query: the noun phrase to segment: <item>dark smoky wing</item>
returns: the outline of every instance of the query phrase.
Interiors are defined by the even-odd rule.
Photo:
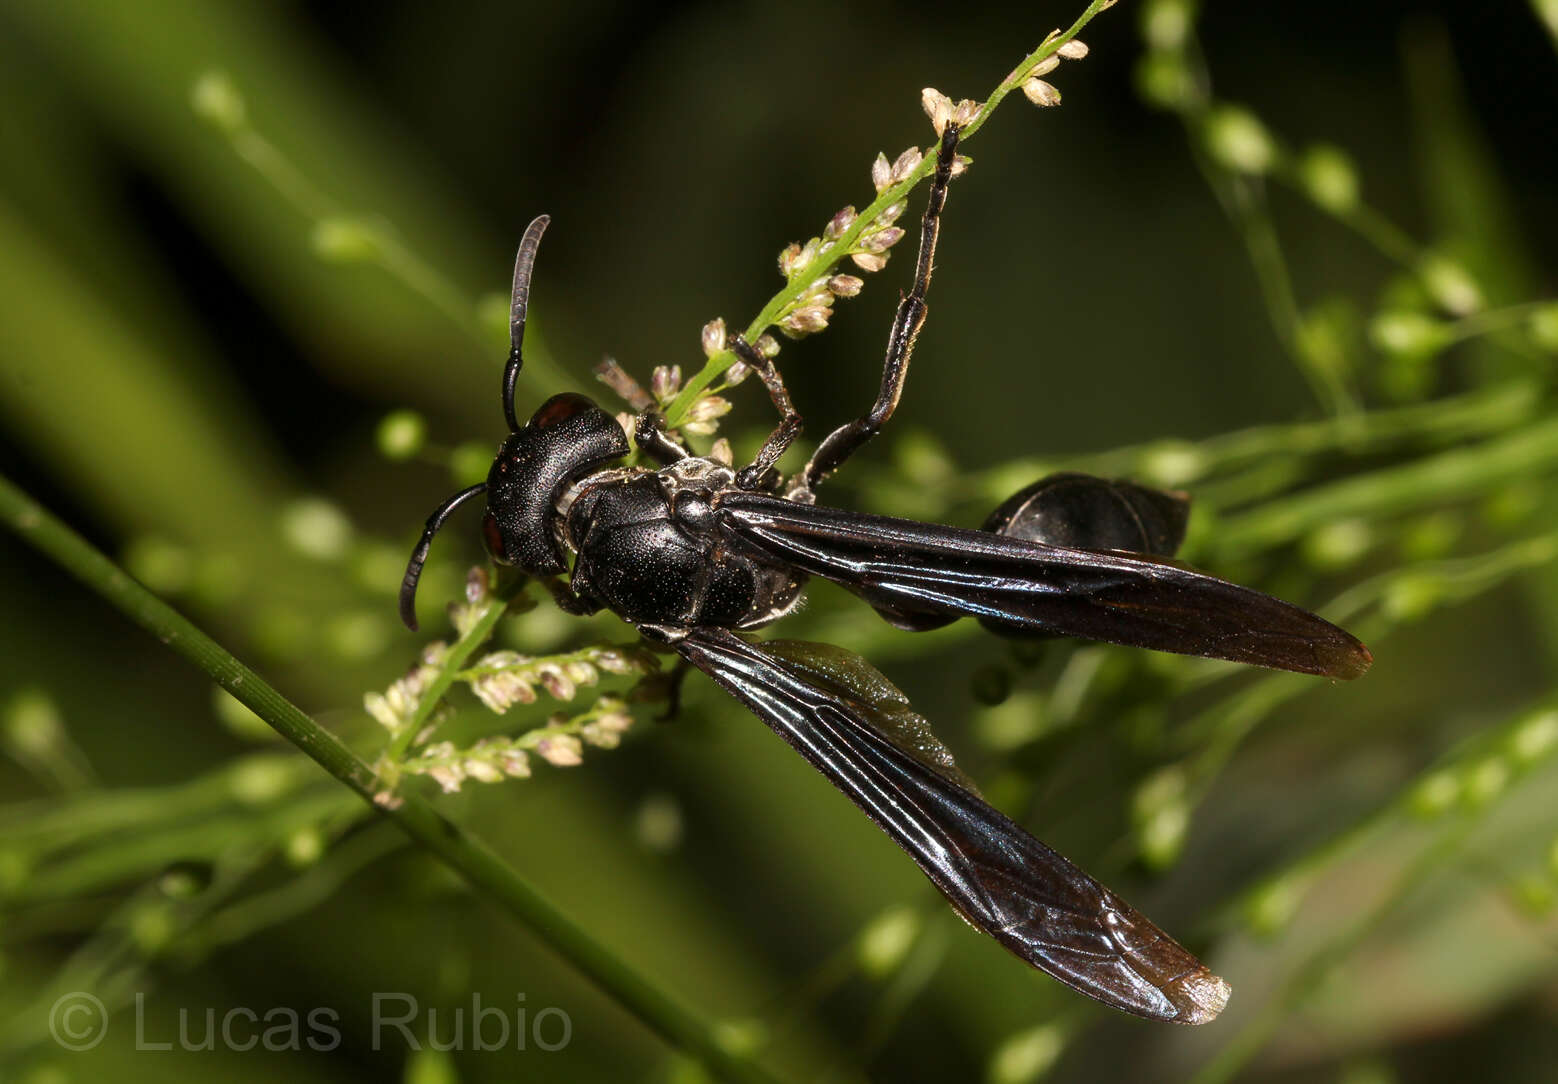
[[[854,710],[865,717],[873,729],[903,752],[962,787],[978,794],[974,783],[956,765],[950,750],[940,741],[925,718],[914,711],[906,696],[863,656],[837,645],[798,640],[768,639],[761,644],[761,653],[773,664],[822,693],[831,694],[851,704]]]
[[[1340,678],[1360,676],[1373,661],[1366,648],[1350,634],[1305,610],[1161,558],[1121,552],[1065,549],[984,532],[797,503],[757,493],[722,494],[717,509],[719,525],[734,542],[844,586],[884,612],[984,616],[1039,631]]]
[[[1193,956],[1110,891],[954,780],[898,748],[870,723],[870,707],[816,687],[781,660],[723,630],[700,629],[676,645],[681,654],[749,708],[817,768],[905,850],[965,919],[997,940],[1016,955],[1069,986],[1112,1007],[1146,1018],[1200,1024],[1214,1018],[1225,1005],[1230,989]]]

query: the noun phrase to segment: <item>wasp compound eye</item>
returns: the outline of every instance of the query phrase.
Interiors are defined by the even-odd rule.
[[[539,429],[546,429],[567,421],[587,411],[599,409],[593,401],[583,395],[575,393],[561,393],[550,398],[538,409],[529,422],[529,426]]]
[[[482,525],[483,538],[487,551],[493,560],[502,564],[512,564],[511,560],[507,557],[504,549],[502,533],[495,515],[489,510],[483,518]]]

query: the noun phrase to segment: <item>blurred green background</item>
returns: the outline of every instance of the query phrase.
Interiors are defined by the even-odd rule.
[[[695,679],[683,715],[570,767],[438,799],[613,951],[729,1027],[730,1042],[789,1079],[1432,1081],[1550,1080],[1558,1049],[1558,831],[1552,677],[1558,658],[1553,382],[1558,312],[1549,307],[1558,241],[1558,74],[1551,3],[1125,3],[1087,27],[1091,55],[1052,74],[1065,105],[1038,112],[1014,95],[967,147],[976,164],[951,190],[927,328],[893,429],[829,486],[828,501],[968,524],[1041,468],[1068,464],[1188,486],[1199,500],[1189,558],[1344,620],[1375,648],[1375,671],[1348,687],[1060,643],[1023,651],[968,628],[913,638],[824,588],[782,634],[834,640],[871,657],[910,695],[996,802],[1204,955],[1236,992],[1221,1021],[1191,1032],[1098,1011],[959,924],[901,853],[751,717]],[[360,702],[410,667],[480,547],[465,515],[440,540],[423,586],[424,636],[399,628],[392,597],[416,529],[498,440],[505,281],[517,235],[538,211],[554,217],[537,269],[522,410],[610,354],[643,380],[654,365],[700,365],[699,328],[716,314],[742,327],[777,287],[773,254],[870,195],[871,157],[930,141],[920,88],[980,99],[1080,1],[981,10],[940,5],[107,4],[0,2],[0,468],[371,757],[382,743]],[[589,1080],[698,1079],[698,1070],[492,908],[99,600],[5,534],[6,620],[0,628],[0,1080]],[[778,361],[815,437],[870,402],[908,247],[816,338],[786,346]],[[232,1009],[329,1014],[329,1050],[196,1049]],[[538,654],[628,633],[619,622],[571,623],[543,604],[499,633],[503,645]],[[102,1043],[74,1053],[48,1036],[49,1009],[79,989],[117,1010]],[[418,1036],[466,1035],[466,1049],[438,1052],[372,1028],[375,991],[415,999]],[[427,418],[429,449],[409,462],[380,454],[376,424],[402,406]],[[473,1001],[525,1016],[523,1043],[469,1050]],[[749,453],[772,415],[756,384],[737,389],[725,432]],[[535,726],[545,703],[500,725]]]

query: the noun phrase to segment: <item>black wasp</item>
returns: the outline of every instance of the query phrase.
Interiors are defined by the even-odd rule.
[[[514,406],[532,268],[547,216],[530,223],[517,253],[512,294],[511,350],[503,376],[502,401],[510,431],[485,482],[457,493],[432,514],[409,562],[400,598],[402,617],[415,629],[414,591],[434,534],[456,508],[485,491],[484,540],[493,560],[546,579],[565,608],[584,614],[606,607],[704,672],[792,745],[908,853],[963,917],[1023,959],[1092,998],[1145,1018],[1200,1024],[1218,1015],[1230,988],[1180,945],[1107,889],[983,800],[893,688],[857,656],[841,649],[789,641],[750,642],[737,633],[765,626],[795,609],[808,576],[822,576],[854,592],[894,624],[912,631],[971,615],[1004,632],[1067,635],[1341,678],[1357,677],[1372,661],[1357,639],[1305,610],[1168,561],[1184,533],[1184,497],[1076,474],[1046,478],[1003,505],[980,531],[816,506],[814,489],[883,426],[899,401],[917,332],[923,324],[938,228],[955,160],[958,131],[946,127],[922,224],[916,274],[891,326],[879,396],[867,414],[832,431],[793,479],[782,480],[774,466],[802,426],[774,364],[737,337],[731,347],[763,381],[782,420],[750,464],[739,470],[683,450],[652,411],[638,417],[635,443],[660,469],[615,465],[631,448],[614,416],[579,394],[556,394],[521,427]]]

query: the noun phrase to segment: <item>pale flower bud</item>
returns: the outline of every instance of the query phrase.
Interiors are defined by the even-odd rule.
[[[682,427],[685,432],[696,435],[711,435],[717,428],[717,419],[730,412],[732,404],[722,397],[711,395],[700,399],[689,409]]]
[[[539,740],[536,746],[535,753],[556,767],[567,767],[576,766],[582,763],[582,744],[578,738],[571,735],[564,734],[546,737]]]
[[[1022,87],[1022,91],[1029,101],[1038,106],[1047,107],[1059,105],[1061,101],[1061,94],[1055,87],[1041,79],[1034,78],[1026,81]]]
[[[801,261],[802,250],[800,244],[793,242],[779,253],[778,264],[780,273],[787,278],[791,277],[795,269]]]
[[[826,328],[828,319],[832,314],[832,310],[824,306],[804,306],[783,317],[779,322],[780,327],[793,335],[803,335],[817,332]]]
[[[462,769],[467,777],[483,783],[497,783],[503,780],[505,774],[497,767],[488,761],[472,758],[462,762]]]
[[[620,733],[603,728],[597,722],[584,725],[580,730],[580,734],[584,741],[590,745],[605,749],[614,749],[620,744],[621,738]]]
[[[952,104],[949,98],[934,88],[927,87],[922,90],[922,107],[930,119],[937,134],[942,135],[952,115]]]
[[[697,400],[689,409],[686,416],[687,420],[696,422],[711,421],[730,412],[732,405],[729,401],[720,396],[714,395],[707,395]]]
[[[892,224],[901,216],[907,206],[907,201],[901,200],[890,205],[879,214],[872,224],[873,228],[881,228]]]
[[[871,167],[871,177],[874,188],[878,193],[890,185],[892,168],[884,154],[879,152]]]
[[[701,343],[703,351],[707,357],[713,357],[725,350],[727,333],[724,319],[717,317],[704,325],[701,334]]]
[[[905,232],[902,228],[894,226],[878,231],[865,239],[861,242],[862,248],[869,252],[881,253],[894,245],[904,236]]]
[[[674,398],[681,386],[682,377],[679,365],[667,366],[656,366],[651,374],[650,385],[651,393],[661,402]]]
[[[453,793],[460,791],[463,776],[459,768],[453,765],[440,765],[429,769],[427,774],[437,782],[444,794]]]
[[[853,223],[857,215],[856,209],[851,205],[843,208],[835,214],[824,229],[823,236],[826,240],[835,240],[843,234]]]

